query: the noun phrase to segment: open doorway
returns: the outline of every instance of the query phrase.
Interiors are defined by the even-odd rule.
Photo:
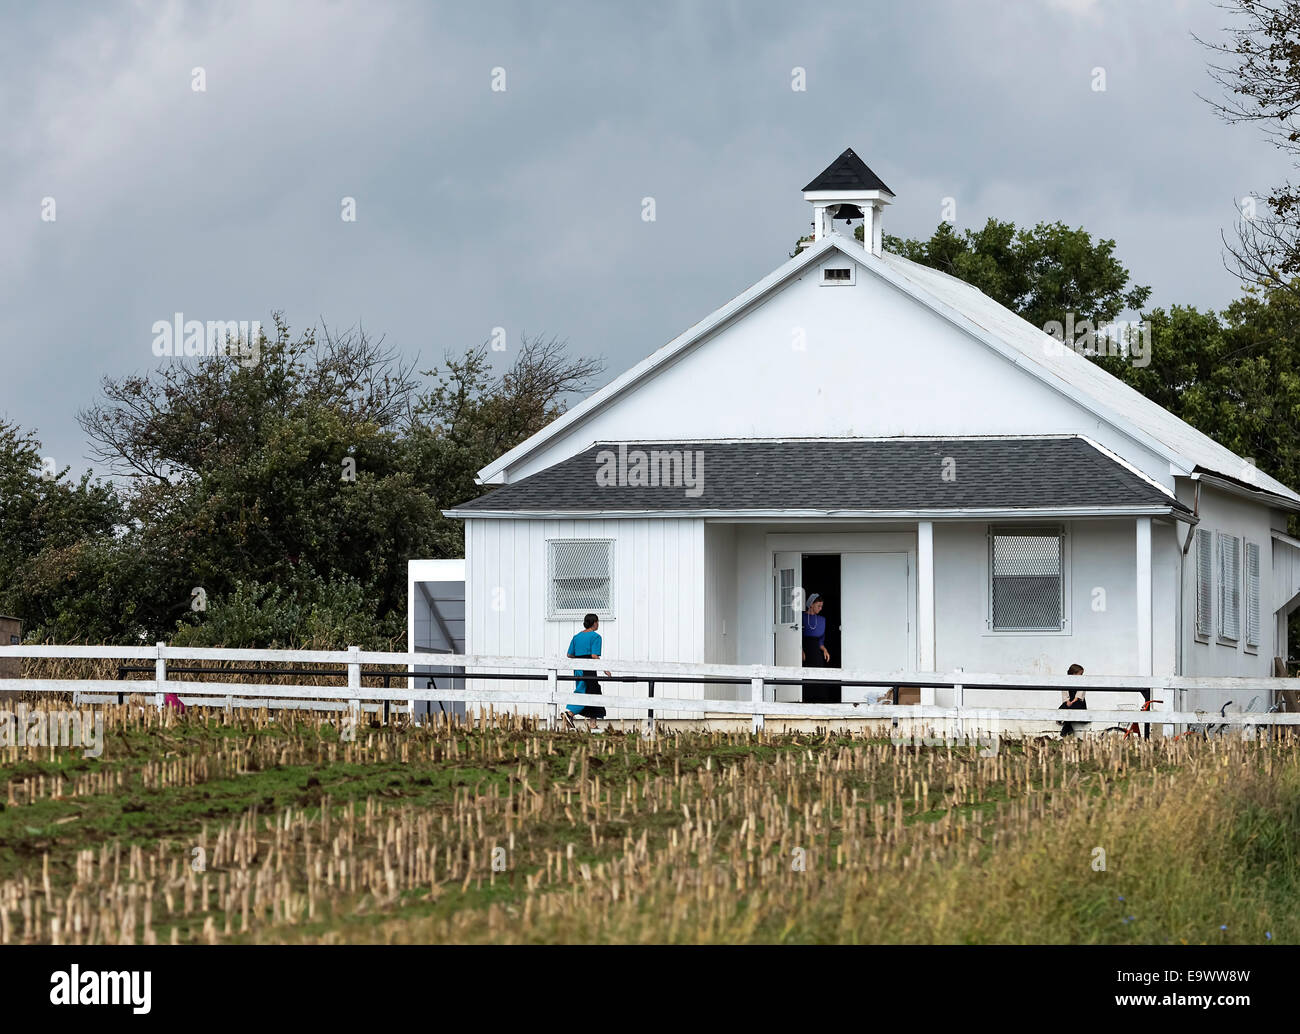
[[[826,620],[824,643],[830,655],[827,667],[838,668],[843,666],[842,635],[841,555],[837,554],[802,554],[802,578],[805,602],[816,592],[823,601],[822,617]],[[802,699],[806,702],[841,702],[841,687],[837,684],[807,684]]]
[[[911,575],[914,565],[913,554],[898,536],[845,536],[856,548],[816,552],[814,543],[791,542],[792,549],[772,551],[772,663],[778,667],[801,667],[803,603],[814,591],[824,598],[822,616],[826,618],[825,640],[832,668],[888,673],[914,670],[916,648],[911,617],[915,612],[915,593]],[[804,699],[802,683],[776,687],[776,700],[793,702]],[[855,687],[833,699],[864,700],[866,691]]]

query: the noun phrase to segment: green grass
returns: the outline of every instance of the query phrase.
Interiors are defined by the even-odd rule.
[[[103,757],[88,760],[77,752],[0,750],[0,787],[11,784],[20,803],[0,809],[0,910],[7,901],[10,939],[36,941],[67,937],[67,916],[97,917],[95,940],[116,940],[129,890],[153,909],[126,915],[133,938],[190,941],[985,943],[1292,943],[1300,941],[1300,765],[1289,743],[1006,742],[996,760],[963,749],[905,748],[849,736],[683,734],[645,742],[637,736],[552,733],[515,723],[489,728],[360,728],[355,743],[341,742],[332,719],[170,716],[165,727],[124,707],[111,713]],[[201,875],[188,871],[191,851],[242,828],[254,854],[242,862],[226,856]],[[146,786],[149,765],[206,760],[211,772],[194,785]],[[20,787],[38,777],[61,780],[69,797],[28,800]],[[121,775],[120,788],[71,796],[77,779],[91,773]],[[356,887],[316,875],[346,859]],[[492,871],[488,856],[509,843],[506,870]],[[94,851],[91,876],[78,878],[78,852]],[[132,877],[123,872],[135,847],[143,867]]]

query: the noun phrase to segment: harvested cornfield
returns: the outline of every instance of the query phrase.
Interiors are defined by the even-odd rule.
[[[545,730],[529,720],[497,715],[468,724],[358,726],[347,716],[157,709],[139,699],[103,709],[102,755],[53,746],[0,748],[0,943],[444,942],[911,943],[1258,943],[1300,941],[1300,765],[1291,739],[1078,739],[1002,743],[999,750],[906,746],[844,735],[640,734],[639,723],[599,735]]]

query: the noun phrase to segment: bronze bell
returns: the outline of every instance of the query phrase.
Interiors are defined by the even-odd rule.
[[[839,204],[836,209],[833,219],[843,219],[847,222],[853,219],[859,219],[863,218],[863,214],[861,210],[858,206],[850,204]]]

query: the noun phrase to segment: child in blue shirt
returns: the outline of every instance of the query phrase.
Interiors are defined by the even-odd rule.
[[[589,613],[583,619],[583,630],[572,637],[567,653],[569,658],[582,658],[599,659],[602,651],[602,639],[598,633],[599,621],[597,614]],[[599,696],[602,692],[599,682],[595,680],[596,671],[575,670],[573,675],[581,677],[575,684],[574,693],[594,694]],[[605,717],[607,711],[602,707],[587,705],[569,705],[567,710],[584,717],[600,719]],[[610,671],[604,671],[605,676],[610,676]]]

